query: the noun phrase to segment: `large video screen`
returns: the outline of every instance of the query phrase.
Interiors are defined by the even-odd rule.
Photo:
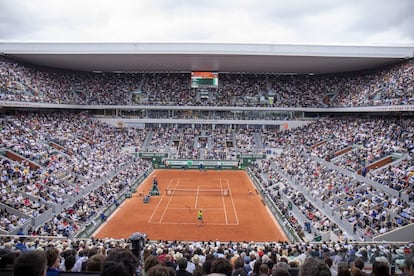
[[[217,88],[218,86],[218,73],[216,72],[192,72],[191,75],[191,88]]]

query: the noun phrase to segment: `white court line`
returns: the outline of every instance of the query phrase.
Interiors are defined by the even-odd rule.
[[[106,224],[110,222],[115,215],[119,212],[124,204],[126,204],[127,200],[123,201],[123,203],[119,206],[118,207],[97,229],[93,232],[92,236],[94,236],[101,231],[101,230]]]
[[[231,200],[233,208],[234,214],[235,214],[236,222],[237,226],[239,223],[239,221],[236,208],[235,207],[234,200],[230,191],[230,187],[228,179],[226,178],[228,188],[229,192],[229,196],[231,197]]]
[[[151,221],[153,217],[158,209],[160,204],[161,204],[162,201],[165,196],[165,194],[163,194],[156,207],[155,207],[153,212],[151,216],[148,221],[148,223],[151,223]],[[167,189],[169,188],[172,182],[175,178],[172,178],[172,180],[171,178],[167,187]]]
[[[151,222],[151,224],[156,224],[173,225],[178,225],[176,224],[183,225],[194,225],[198,223],[196,222]],[[238,224],[220,223],[207,223],[205,221],[203,225],[207,225],[224,226],[237,226]]]
[[[225,218],[226,224],[227,226],[228,222],[228,218],[227,215],[225,202],[223,193],[221,196],[223,205]],[[222,179],[220,177],[220,181],[221,191],[223,191]]]
[[[165,205],[164,211],[159,221],[161,223],[166,213],[169,208],[167,207],[169,206],[171,201],[173,197],[170,197],[168,201],[166,207]],[[180,179],[179,177],[175,186],[176,189],[180,181]]]
[[[223,210],[223,208],[201,208],[206,211],[219,210]],[[171,210],[189,210],[189,207],[183,208],[178,207],[176,208],[168,208]]]
[[[197,188],[197,192],[195,202],[194,209],[197,209],[198,199],[199,195],[199,191],[200,189],[198,184]]]

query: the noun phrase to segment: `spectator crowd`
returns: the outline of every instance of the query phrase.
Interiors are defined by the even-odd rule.
[[[413,275],[413,244],[393,244],[367,245],[338,242],[313,244],[305,243],[290,244],[285,242],[276,241],[264,243],[244,242],[224,242],[217,241],[195,242],[169,241],[147,241],[143,243],[142,248],[136,248],[129,239],[85,239],[81,240],[69,239],[50,240],[39,237],[14,236],[1,239],[0,258],[1,269],[13,268],[16,276],[29,274],[16,274],[21,269],[27,269],[33,266],[40,265],[42,270],[47,270],[47,275],[64,271],[83,273],[93,273],[97,275],[160,275],[215,275],[219,274],[228,276],[245,275],[270,275],[274,276],[283,275],[289,276],[300,275],[308,276],[327,275],[373,275],[377,276],[400,275]],[[26,266],[20,264],[22,258],[26,258]],[[37,256],[43,256],[44,264],[38,260]]]
[[[224,73],[219,76],[219,87],[215,90],[209,90],[206,97],[195,89],[190,88],[190,74],[182,73],[102,73],[70,72],[43,68],[25,64],[2,57],[0,61],[0,99],[10,101],[39,102],[50,103],[92,105],[156,105],[199,106],[246,106],[255,107],[259,106],[274,107],[344,107],[390,105],[412,105],[414,101],[413,93],[414,89],[414,64],[413,60],[406,61],[399,64],[366,72],[350,73],[334,75],[301,76],[264,74],[238,74]]]
[[[296,129],[283,131],[264,127],[217,125],[162,125],[131,129],[110,126],[100,122],[87,112],[51,111],[35,112],[15,111],[2,117],[0,133],[0,197],[0,234],[18,233],[19,237],[8,235],[0,238],[1,265],[10,267],[28,252],[43,252],[47,260],[47,269],[59,271],[102,271],[113,269],[114,258],[127,258],[134,271],[139,268],[144,275],[179,275],[221,273],[229,276],[260,275],[292,275],[296,267],[304,276],[315,259],[331,274],[362,275],[369,269],[374,276],[391,275],[390,267],[397,267],[403,275],[413,274],[413,244],[372,244],[364,243],[375,237],[414,222],[414,122],[409,118],[323,118]],[[342,242],[293,244],[278,241],[261,244],[250,242],[218,242],[147,241],[142,264],[139,256],[134,255],[129,240],[97,239],[74,239],[95,218],[105,219],[104,212],[109,202],[118,207],[120,199],[151,167],[150,163],[133,155],[139,151],[166,153],[170,158],[212,160],[237,159],[240,154],[262,154],[276,149],[267,159],[257,161],[252,169],[265,195],[270,197],[296,232],[304,239],[305,231],[316,236],[326,231],[341,233]],[[241,106],[308,107],[398,105],[414,104],[414,60],[369,72],[351,73],[332,76],[297,76],[254,74],[220,74],[220,87],[204,98],[189,85],[189,75],[182,73],[100,73],[70,72],[47,69],[0,58],[0,100],[85,105],[134,105]],[[254,113],[217,113],[213,115],[219,119],[257,119]],[[170,112],[152,111],[143,116],[154,118],[170,117]],[[350,229],[361,244],[351,243],[345,233]],[[178,110],[172,117],[191,118],[191,114]],[[285,115],[266,113],[262,118],[281,119]],[[198,112],[199,117],[213,119],[211,113]],[[381,274],[378,269],[386,269],[389,274]],[[385,164],[373,165],[387,159]],[[170,272],[161,270],[171,267]]]

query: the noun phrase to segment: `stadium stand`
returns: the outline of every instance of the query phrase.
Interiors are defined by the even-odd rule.
[[[387,68],[357,74],[353,73],[336,76],[294,76],[239,74],[221,74],[221,83],[217,92],[209,97],[209,101],[203,101],[189,87],[189,74],[177,73],[164,74],[160,73],[147,74],[133,73],[84,73],[57,71],[22,64],[2,57],[0,69],[1,80],[0,82],[1,100],[41,102],[50,103],[65,103],[101,105],[129,105],[142,104],[146,105],[227,106],[267,106],[290,107],[363,106],[414,104],[413,92],[414,86],[412,79],[414,64],[413,59]],[[139,100],[134,100],[133,93],[140,94]]]
[[[248,169],[262,195],[279,213],[282,220],[301,240],[294,242],[269,241],[264,243],[220,241],[193,242],[177,241],[146,241],[142,257],[155,256],[164,267],[167,254],[174,268],[182,257],[201,270],[200,275],[209,274],[208,266],[224,257],[233,266],[238,258],[243,264],[246,275],[260,263],[265,264],[272,274],[278,268],[286,268],[291,275],[300,273],[309,257],[324,260],[330,258],[336,273],[343,264],[348,270],[358,261],[363,260],[362,270],[367,274],[378,261],[400,274],[413,275],[413,239],[402,242],[376,242],[384,235],[414,224],[414,176],[413,172],[414,136],[414,122],[411,117],[383,116],[379,118],[354,114],[344,117],[321,118],[291,130],[260,126],[227,124],[225,120],[280,120],[291,119],[292,114],[275,112],[198,112],[198,119],[219,120],[217,125],[158,123],[137,128],[114,127],[98,121],[92,112],[6,109],[2,114],[0,137],[1,200],[0,207],[0,235],[1,269],[12,266],[14,257],[27,250],[47,250],[55,247],[61,256],[60,270],[65,271],[65,252],[71,251],[79,266],[94,254],[108,255],[122,249],[133,253],[133,241],[126,239],[96,239],[89,236],[152,170],[151,162],[136,157],[138,151],[150,153],[164,153],[172,159],[235,160],[242,154],[268,154],[268,158],[254,162]],[[189,87],[189,73],[98,73],[72,72],[40,67],[0,57],[0,101],[86,105],[163,106],[313,107],[347,107],[414,104],[414,60],[367,72],[345,73],[332,76],[293,76],[269,74],[220,74],[220,88],[204,97]],[[115,116],[161,119],[182,119],[195,118],[190,111],[147,110],[143,113],[125,110]],[[323,239],[327,232],[336,237],[335,241]],[[87,275],[86,271],[79,269],[76,275]]]

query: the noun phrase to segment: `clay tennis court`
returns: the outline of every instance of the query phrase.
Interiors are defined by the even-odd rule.
[[[128,238],[134,232],[146,233],[151,240],[175,240],[198,241],[218,240],[223,241],[270,241],[287,240],[284,234],[256,191],[246,172],[242,171],[220,171],[210,170],[206,171],[192,170],[155,170],[138,188],[136,193],[124,202],[94,235],[98,238],[110,237],[115,238]],[[148,203],[144,203],[141,194],[148,194],[151,189],[154,176],[157,180],[160,196],[152,196]],[[197,225],[197,212],[202,209],[204,225]]]

